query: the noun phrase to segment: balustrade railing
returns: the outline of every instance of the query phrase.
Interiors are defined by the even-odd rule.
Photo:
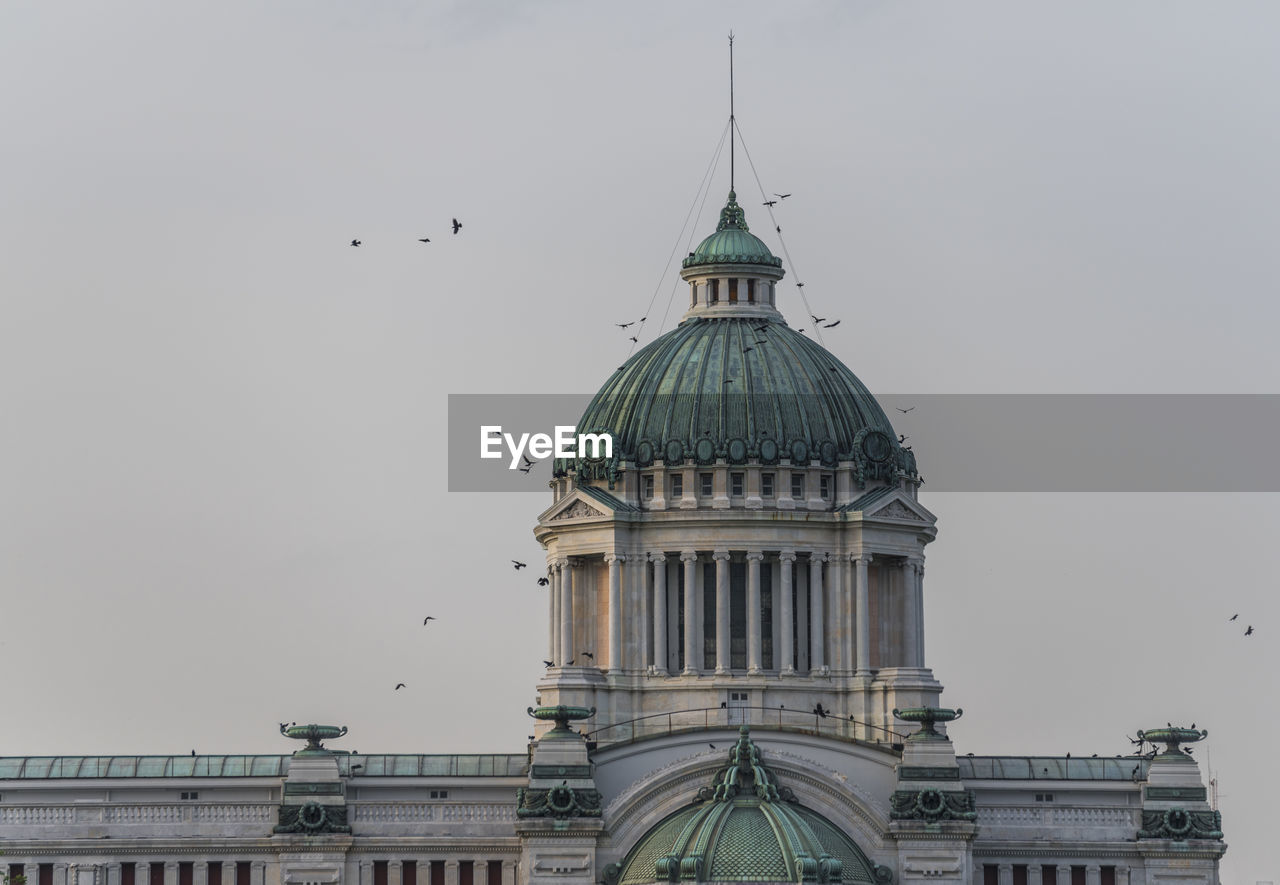
[[[601,744],[619,743],[680,732],[716,728],[736,728],[743,725],[765,729],[801,732],[845,740],[900,745],[907,735],[881,726],[831,714],[759,706],[727,706],[714,708],[700,708],[652,714],[586,731],[586,739]]]

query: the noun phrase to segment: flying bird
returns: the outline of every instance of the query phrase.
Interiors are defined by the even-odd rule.
[[[397,683],[394,689],[395,690],[399,690],[407,686],[403,683]]]
[[[594,660],[594,654],[588,651],[585,651],[580,653],[583,657]]]
[[[614,324],[621,329],[625,329],[634,324],[634,321],[620,324]]]
[[[1254,632],[1252,625],[1249,625],[1246,630],[1244,636],[1250,636]]]
[[[905,409],[897,408],[897,410],[904,414],[914,410],[915,406]]]
[[[784,200],[792,195],[790,193],[786,194],[779,194],[775,193],[775,196],[779,198],[779,200]]]
[[[838,319],[822,327],[824,328],[833,328],[839,325],[842,320]]]
[[[453,232],[455,235],[462,229],[462,224],[455,218],[452,218],[452,224]]]
[[[517,468],[520,472],[526,474],[530,473],[533,465],[529,463],[529,465],[522,466]]]
[[[361,241],[357,239],[352,239],[349,246],[356,247],[361,246]]]
[[[573,665],[576,659],[570,658],[565,663],[566,666]]]
[[[826,318],[818,317],[814,315],[810,315],[814,323],[821,323],[826,321]]]
[[[518,570],[522,568],[527,567],[527,564],[516,560],[510,560],[513,564],[515,569]]]
[[[717,747],[713,744],[715,743],[709,743],[709,747],[714,750]]]
[[[418,242],[423,243],[427,243],[431,242],[429,238],[420,238],[419,237]]]
[[[429,621],[437,619],[433,616],[426,616],[423,621],[423,625],[426,626]]]
[[[550,668],[554,666],[554,665],[553,661],[543,660],[545,667]]]
[[[537,579],[538,586],[547,586],[549,583],[549,579],[544,576]]]
[[[638,343],[638,336],[631,336],[630,339],[633,343]]]
[[[905,441],[910,438],[904,435],[900,434],[899,436],[899,440],[898,440],[900,444],[905,442]]]
[[[802,282],[796,282],[797,287],[802,288],[806,285]]]
[[[1231,618],[1229,618],[1229,622],[1231,621],[1235,621],[1238,617],[1238,613],[1234,614],[1233,614]]]
[[[762,205],[767,207],[771,207],[777,204],[777,199],[772,201],[765,201]]]
[[[193,748],[191,751],[191,756],[194,757],[196,756],[196,752]]]

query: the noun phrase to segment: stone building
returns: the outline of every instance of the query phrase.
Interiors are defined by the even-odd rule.
[[[538,517],[535,534],[547,552],[549,667],[538,678],[535,741],[512,755],[355,755],[331,746],[346,730],[322,725],[281,728],[307,745],[291,755],[0,758],[0,860],[30,885],[508,885],[518,883],[794,882],[905,883],[934,881],[985,885],[1138,885],[1214,883],[1225,844],[1195,760],[1179,747],[1206,735],[1172,726],[1140,735],[1164,751],[1112,758],[956,756],[945,729],[962,711],[940,707],[942,690],[925,659],[924,549],[936,535],[934,516],[920,503],[916,462],[867,388],[827,350],[788,324],[775,306],[782,264],[751,231],[732,191],[716,228],[682,264],[690,305],[680,325],[638,352],[606,380],[578,428],[613,434],[613,456],[555,463],[551,505]]]

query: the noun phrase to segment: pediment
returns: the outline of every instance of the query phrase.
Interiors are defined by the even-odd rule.
[[[539,522],[544,524],[559,522],[614,518],[620,511],[632,509],[598,489],[585,490],[579,487],[539,516]]]
[[[862,511],[864,519],[889,520],[919,523],[931,525],[936,524],[936,517],[926,509],[900,492],[896,492],[875,502]]]

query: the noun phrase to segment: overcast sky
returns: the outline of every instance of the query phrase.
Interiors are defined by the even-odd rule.
[[[350,725],[343,746],[366,752],[522,752],[546,641],[546,593],[508,560],[542,561],[530,530],[549,494],[448,494],[444,421],[448,393],[592,393],[630,345],[612,324],[650,313],[643,340],[654,338],[676,276],[666,265],[726,121],[726,32],[737,33],[737,117],[764,190],[793,193],[777,214],[814,310],[844,319],[825,341],[876,393],[1274,393],[1280,389],[1275,341],[1280,225],[1280,9],[1269,3],[647,3],[23,2],[0,7],[0,416],[0,646],[6,666],[2,755],[291,751],[274,730],[281,719]],[[1119,754],[1134,729],[1193,720],[1211,734],[1196,758],[1220,777],[1228,882],[1267,878],[1276,779],[1265,757],[1278,730],[1275,494],[929,494],[921,500],[941,518],[925,576],[928,661],[965,717],[950,730],[960,753]],[[1188,417],[1180,445],[1202,445],[1205,459],[1232,459],[1234,430]],[[737,184],[754,230],[770,230],[741,153]],[[696,235],[709,233],[729,180],[721,165]],[[804,314],[785,285],[784,313]]]

